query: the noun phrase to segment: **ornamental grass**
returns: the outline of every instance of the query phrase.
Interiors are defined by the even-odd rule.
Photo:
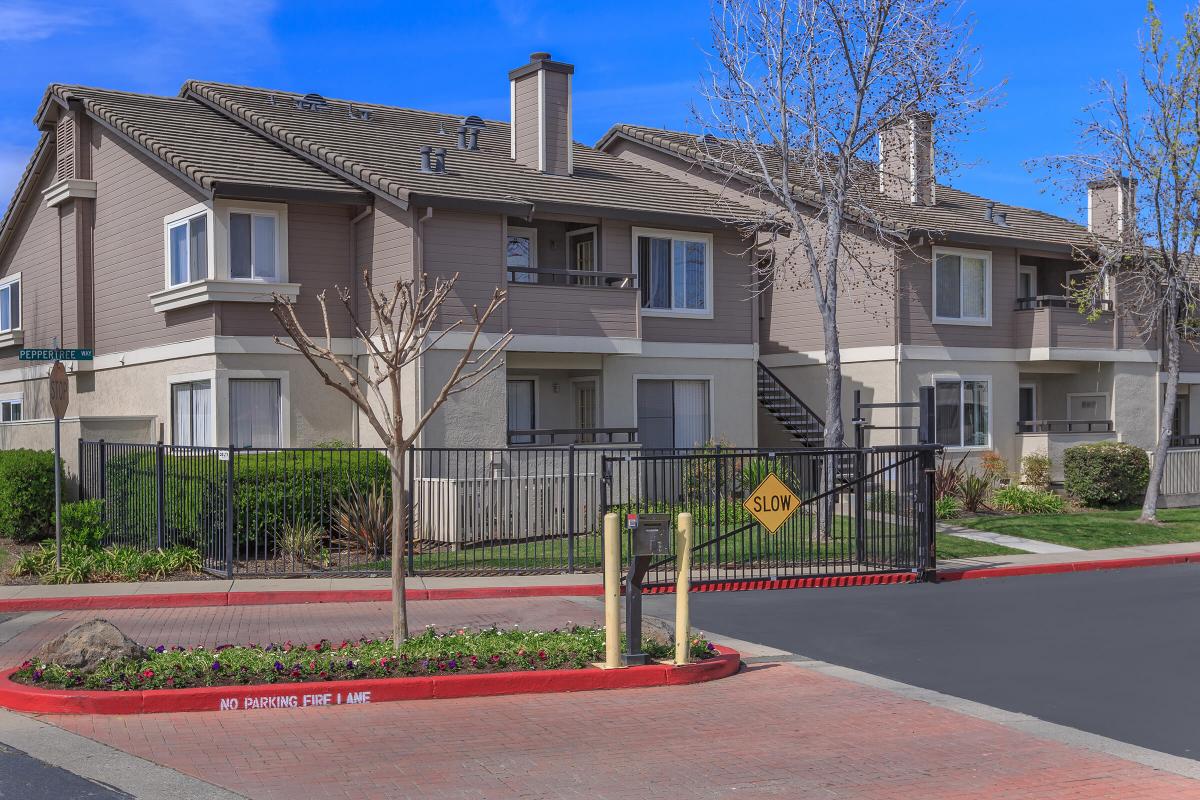
[[[432,627],[405,642],[397,653],[390,639],[305,643],[282,642],[265,645],[204,647],[160,646],[147,649],[143,657],[103,663],[91,674],[27,660],[11,677],[17,682],[49,688],[76,688],[118,691],[269,684],[459,674],[586,668],[603,659],[605,636],[603,628],[574,626],[564,630],[528,631],[517,628],[452,631],[438,634]],[[673,658],[674,645],[645,638],[642,650],[655,659]],[[713,644],[698,638],[691,640],[690,652],[694,661],[716,656]]]

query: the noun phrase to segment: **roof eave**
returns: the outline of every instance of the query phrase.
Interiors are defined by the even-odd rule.
[[[958,243],[985,246],[1007,246],[1016,248],[1031,247],[1048,252],[1064,254],[1072,254],[1078,250],[1076,246],[1062,240],[1045,240],[1019,236],[989,235],[948,230],[915,227],[909,229],[909,239],[921,236],[928,237],[933,244]]]
[[[244,182],[214,181],[212,192],[214,196],[271,202],[288,202],[359,206],[370,202],[372,194],[365,191],[344,191],[308,188]]]

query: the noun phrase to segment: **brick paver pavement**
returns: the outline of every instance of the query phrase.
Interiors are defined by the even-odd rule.
[[[43,643],[80,622],[98,617],[107,619],[133,639],[145,645],[209,645],[309,641],[385,636],[391,635],[391,607],[385,603],[335,603],[329,604],[67,611],[27,629],[0,646],[0,667],[14,666],[33,653]],[[409,602],[410,630],[415,633],[427,625],[443,628],[522,624],[526,628],[550,629],[568,624],[602,624],[602,612],[559,597]]]
[[[772,797],[807,798],[1008,798],[1026,800],[1165,800],[1200,797],[1200,783],[1131,762],[1031,736],[1006,727],[787,664],[769,664],[711,684],[672,688],[412,702],[296,710],[173,714],[120,717],[42,717],[53,724],[254,798],[339,798],[390,797],[485,798]]]

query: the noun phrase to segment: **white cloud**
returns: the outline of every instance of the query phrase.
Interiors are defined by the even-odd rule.
[[[87,15],[78,11],[68,13],[60,10],[48,8],[40,8],[32,4],[22,3],[0,6],[0,41],[26,42],[46,39],[66,29],[81,27],[88,24]]]

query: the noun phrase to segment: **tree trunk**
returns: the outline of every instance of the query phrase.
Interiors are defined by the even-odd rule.
[[[394,646],[398,650],[409,634],[406,601],[405,560],[410,499],[407,494],[406,465],[407,447],[396,445],[389,449],[392,495],[391,540],[391,565],[393,633]]]
[[[1139,521],[1145,523],[1157,523],[1157,507],[1160,488],[1165,471],[1165,466],[1170,440],[1173,432],[1177,401],[1177,391],[1180,369],[1180,335],[1175,303],[1171,301],[1164,328],[1167,346],[1167,381],[1165,386],[1160,433],[1154,452],[1149,479]]]

